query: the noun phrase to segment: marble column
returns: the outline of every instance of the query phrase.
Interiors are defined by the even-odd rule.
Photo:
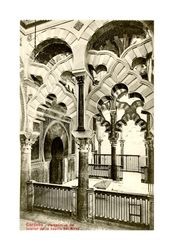
[[[154,176],[154,152],[153,139],[153,135],[150,131],[151,127],[151,114],[148,112],[146,113],[147,117],[147,129],[145,133],[145,141],[147,161],[147,166],[148,174],[147,179],[149,194],[149,205],[150,223],[150,229],[153,230],[154,228],[154,196],[153,192]]]
[[[120,140],[120,147],[121,161],[121,165],[124,169],[124,146],[125,140],[121,139]]]
[[[111,131],[109,137],[109,138],[111,145],[111,178],[114,180],[119,180],[119,169],[117,168],[116,155],[116,151],[117,141],[119,136],[117,132],[115,130],[115,126],[117,118],[117,112],[115,103],[113,100],[112,106],[111,104],[112,108],[113,111],[110,112],[111,122]]]
[[[77,138],[76,141],[79,147],[79,174],[78,181],[77,200],[77,219],[80,221],[87,221],[88,215],[88,193],[89,183],[88,164],[88,151],[89,139],[87,138]]]
[[[103,140],[101,139],[96,140],[98,141],[98,155],[99,153],[98,160],[98,164],[101,164],[101,147]]]
[[[147,137],[149,138],[146,138],[147,155],[147,159],[148,175],[148,183],[150,184],[154,184],[154,154],[153,139],[152,137]]]
[[[151,115],[148,111],[147,113],[147,131],[145,133],[145,142],[147,158],[148,175],[148,183],[150,184],[154,184],[154,154],[153,139],[153,135],[150,131],[151,127]]]
[[[33,133],[25,132],[27,133],[22,133],[20,134],[21,148],[21,168],[20,187],[20,209],[22,210],[26,210],[27,208],[27,182],[31,180],[31,150],[32,144],[34,144],[37,139],[39,134],[37,133]]]
[[[118,180],[117,166],[116,163],[116,141],[112,141],[111,144],[111,178],[114,180]]]
[[[78,126],[77,130],[80,131],[85,131],[84,126],[84,75],[78,75],[80,76],[76,76],[77,83],[78,87]]]
[[[149,194],[149,205],[150,223],[150,229],[153,230],[154,228],[154,196],[153,192],[154,176],[154,154],[153,141],[153,137],[154,136],[150,135],[146,137],[147,157],[147,164],[148,174],[147,179]]]

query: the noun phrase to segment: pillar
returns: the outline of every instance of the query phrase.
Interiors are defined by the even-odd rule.
[[[153,139],[153,135],[150,131],[151,125],[151,114],[148,112],[146,112],[147,118],[147,129],[145,133],[145,141],[146,153],[147,159],[148,175],[148,183],[150,184],[154,184],[154,154]]]
[[[117,180],[118,178],[117,168],[116,161],[116,141],[114,142],[113,140],[111,143],[111,177],[113,180]]]
[[[93,117],[93,130],[94,134],[92,138],[92,152],[96,151],[95,150],[95,143],[96,133],[97,129],[96,118]]]
[[[121,139],[120,140],[120,147],[121,161],[121,165],[124,170],[124,144],[125,140]]]
[[[103,140],[102,139],[98,139],[98,154],[101,154],[101,147]]]
[[[88,215],[88,192],[89,184],[88,165],[88,147],[89,139],[87,138],[79,138],[76,140],[79,146],[79,171],[78,180],[77,199],[77,219],[80,221],[87,221]]]
[[[78,75],[80,76],[76,76],[77,83],[78,87],[78,126],[77,130],[80,131],[85,131],[84,126],[84,75]]]
[[[153,192],[154,176],[154,152],[153,139],[153,135],[150,131],[151,121],[151,115],[148,111],[147,114],[147,130],[145,134],[145,140],[147,159],[147,164],[148,174],[147,178],[149,193],[149,205],[150,223],[150,229],[153,230],[154,228],[154,196]]]
[[[98,141],[98,155],[99,153],[98,158],[98,164],[101,164],[101,149],[102,141],[104,140],[101,139],[96,140]]]
[[[147,150],[146,148],[147,154],[147,159],[148,175],[148,183],[150,184],[154,184],[154,152],[153,141],[152,137],[148,137],[146,140],[146,144]]]
[[[114,180],[119,180],[119,169],[117,168],[116,155],[116,149],[117,141],[119,136],[117,132],[115,130],[115,126],[117,118],[117,112],[116,107],[115,100],[111,103],[111,107],[112,111],[110,112],[111,122],[111,131],[109,135],[109,139],[111,144],[111,178]]]
[[[31,180],[31,148],[32,144],[34,144],[39,134],[37,133],[31,133],[27,132],[29,133],[24,133],[20,134],[21,148],[21,168],[20,187],[20,209],[22,210],[26,210],[27,208],[27,182]]]

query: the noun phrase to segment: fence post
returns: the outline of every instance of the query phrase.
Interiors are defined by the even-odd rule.
[[[33,210],[34,200],[34,185],[35,181],[31,180],[27,182],[27,210],[31,211]]]
[[[77,189],[78,187],[76,186],[72,186],[72,217],[74,217],[75,218],[77,214]]]
[[[150,214],[150,230],[154,230],[154,199],[153,195],[150,195],[149,200],[149,208],[150,212],[149,210]]]
[[[154,196],[153,192],[154,194],[153,188],[153,184],[148,184],[149,200],[149,209],[150,221],[150,225],[149,229],[152,230],[154,229]]]
[[[94,222],[95,216],[95,195],[94,190],[95,189],[91,188],[89,189],[88,190],[88,219],[93,222]]]
[[[138,172],[140,172],[141,171],[140,166],[140,156],[138,154]]]

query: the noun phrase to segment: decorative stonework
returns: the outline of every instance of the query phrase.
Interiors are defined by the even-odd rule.
[[[81,151],[84,151],[88,152],[89,148],[90,140],[89,138],[76,138],[75,140],[79,148],[77,148]]]
[[[147,139],[145,143],[146,144],[146,148],[147,147],[152,150],[153,150],[153,140],[154,139],[151,138]]]
[[[79,75],[81,76],[76,76],[77,82],[79,84],[84,84],[84,77],[85,79],[84,75]]]
[[[121,139],[120,140],[120,147],[124,147],[125,140]]]
[[[117,145],[117,140],[116,139],[114,140],[110,140],[111,146],[112,147],[116,147]]]
[[[31,150],[31,146],[35,143],[39,135],[39,133],[37,132],[25,132],[20,134],[21,147],[22,151],[26,153]]]
[[[77,21],[74,26],[74,30],[75,28],[77,31],[81,31],[80,30],[84,25],[81,21]]]
[[[144,139],[145,137],[144,143],[145,141],[145,146],[150,148],[153,149],[153,135],[150,131],[150,133],[145,132]]]

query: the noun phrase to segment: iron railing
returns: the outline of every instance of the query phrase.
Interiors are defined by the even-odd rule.
[[[93,160],[89,165],[89,175],[95,177],[104,177],[109,178],[111,173],[111,155],[109,154],[94,154],[93,159]],[[120,172],[136,172],[141,173],[142,171],[141,167],[140,166],[140,155],[130,155],[126,154],[128,155],[116,155],[116,164],[119,169]]]

